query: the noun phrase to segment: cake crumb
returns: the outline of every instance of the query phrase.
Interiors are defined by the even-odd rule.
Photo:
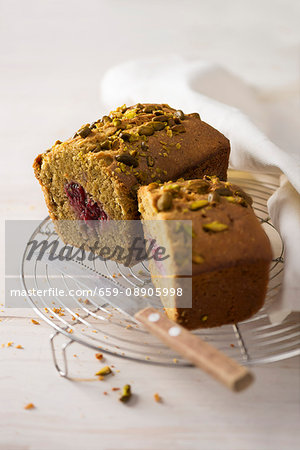
[[[11,347],[13,344],[12,340],[11,342],[10,340],[7,344],[7,347]]]
[[[35,405],[32,403],[28,403],[28,404],[24,406],[25,411],[26,410],[30,410],[35,408]]]
[[[31,319],[31,322],[36,325],[40,325],[40,324],[37,320],[33,319]]]
[[[23,349],[23,346],[19,344],[14,348],[19,349]]]
[[[114,387],[113,386],[112,391],[118,391],[121,389],[118,387]]]
[[[103,359],[103,354],[101,353],[96,353],[95,355],[96,359],[101,360]]]
[[[174,358],[173,361],[173,363],[176,363],[174,364],[178,363],[178,359]]]
[[[159,394],[157,393],[155,393],[154,396],[154,400],[159,403],[159,402],[163,401],[162,400]]]
[[[230,344],[230,345],[233,349],[235,346],[234,344]]]

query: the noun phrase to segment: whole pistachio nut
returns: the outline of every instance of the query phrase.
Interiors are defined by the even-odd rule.
[[[173,198],[172,199],[172,194],[169,192],[163,192],[162,194],[157,201],[157,207],[158,211],[165,211],[169,210],[172,206]]]

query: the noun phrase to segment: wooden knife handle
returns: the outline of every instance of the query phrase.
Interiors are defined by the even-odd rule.
[[[135,318],[142,323],[152,334],[156,336],[168,346],[198,367],[205,371],[219,381],[232,390],[237,392],[246,388],[253,382],[254,378],[251,372],[203,340],[169,319],[166,315],[151,307],[148,307],[135,314]]]

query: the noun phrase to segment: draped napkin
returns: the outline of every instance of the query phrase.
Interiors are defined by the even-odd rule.
[[[279,148],[261,130],[268,131],[270,119],[255,96],[255,92],[239,78],[220,66],[203,61],[193,61],[174,55],[129,62],[110,68],[101,81],[100,88],[101,102],[109,109],[114,109],[116,105],[126,104],[130,105],[138,102],[167,103],[176,108],[183,109],[186,113],[198,111],[203,120],[220,131],[230,140],[231,146],[230,166],[234,169],[270,173],[280,177],[280,187],[268,200],[269,213],[285,244],[285,265],[281,290],[269,308],[270,319],[274,322],[281,322],[291,311],[300,311],[300,155],[288,148]]]

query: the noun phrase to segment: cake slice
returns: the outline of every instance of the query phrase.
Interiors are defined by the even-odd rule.
[[[160,229],[162,234],[166,234],[164,230],[170,220],[178,223],[177,228],[184,225],[186,219],[192,224],[192,307],[182,307],[181,298],[177,296],[161,296],[162,301],[170,318],[190,329],[219,326],[244,320],[250,317],[262,307],[266,293],[270,263],[273,257],[269,240],[255,215],[251,205],[252,199],[237,186],[221,181],[216,177],[206,177],[202,179],[185,181],[181,179],[175,183],[170,182],[162,184],[154,183],[140,188],[138,192],[139,211],[147,229],[147,221],[159,220],[161,224],[156,230]],[[160,262],[150,261],[150,272],[155,287],[177,288],[187,277],[179,277],[180,268],[174,269],[171,277],[168,265],[179,265],[174,257],[172,263],[167,262],[167,275],[165,275]],[[156,231],[152,237],[159,243],[163,241]],[[172,249],[172,242],[165,242],[167,247]]]
[[[108,219],[121,220],[138,219],[138,211],[136,195],[138,187],[155,181],[162,182],[184,178],[197,178],[205,174],[216,175],[222,179],[226,179],[230,148],[229,141],[219,132],[201,120],[198,114],[185,114],[180,110],[176,110],[165,104],[138,104],[128,108],[124,105],[96,122],[85,125],[70,139],[64,142],[57,141],[53,147],[36,158],[34,164],[35,175],[42,187],[51,218],[55,220],[99,220],[104,221]]]

